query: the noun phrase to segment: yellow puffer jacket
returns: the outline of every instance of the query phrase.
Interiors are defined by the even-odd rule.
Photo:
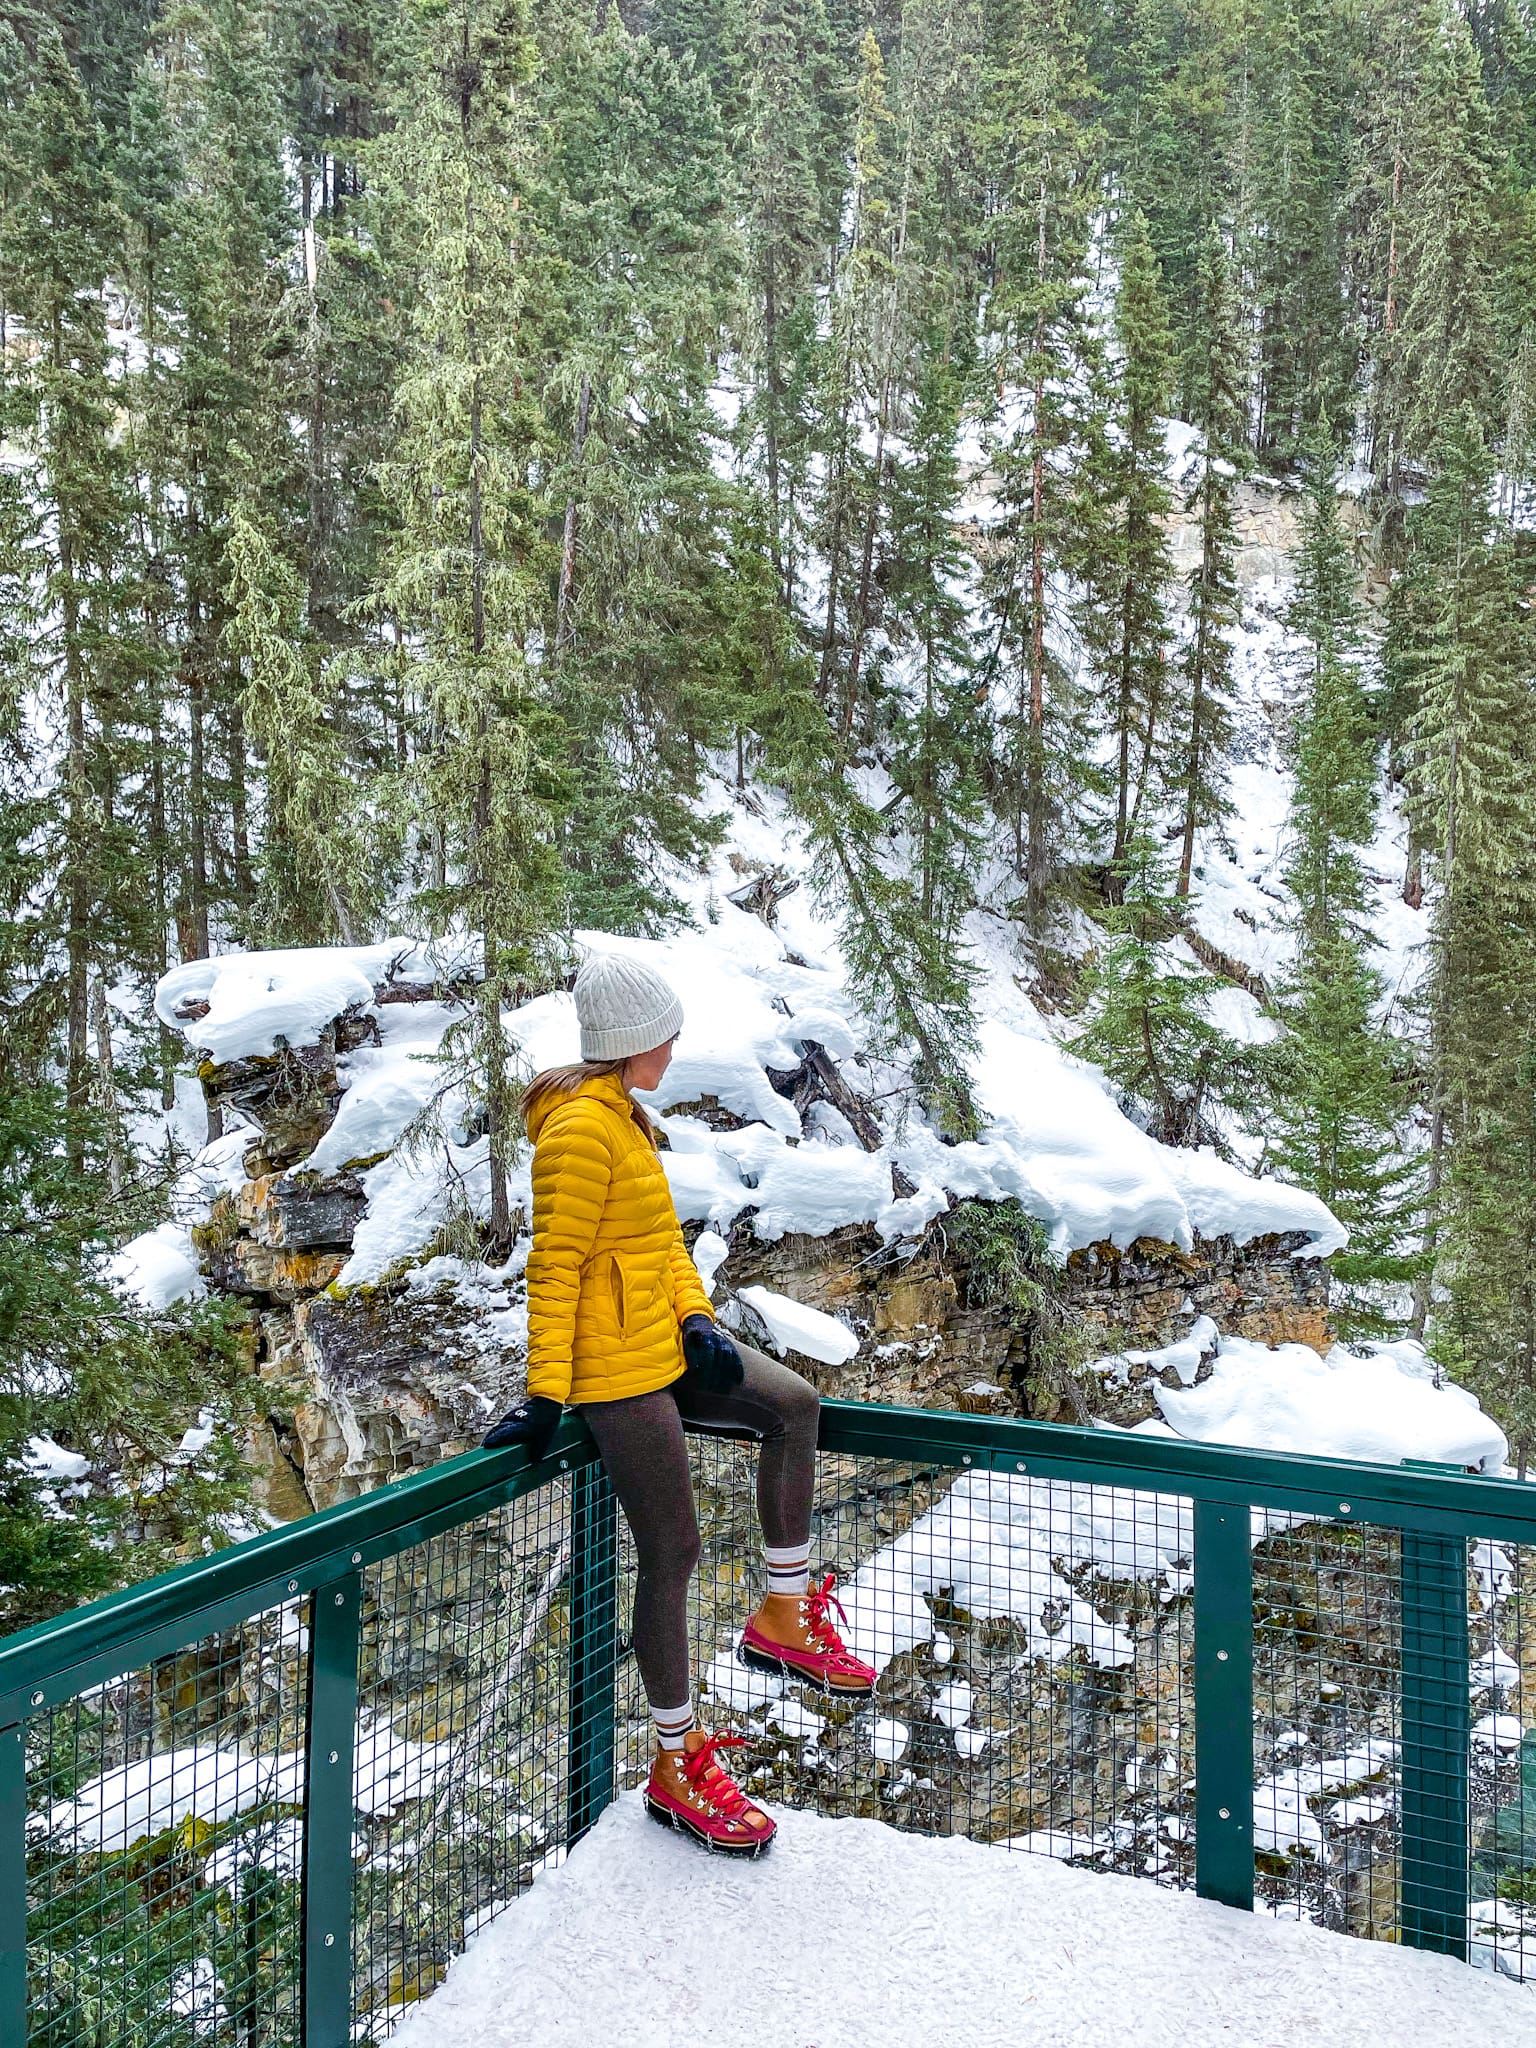
[[[684,1371],[679,1325],[687,1315],[713,1313],[682,1237],[666,1176],[649,1126],[614,1074],[584,1081],[572,1095],[554,1100],[532,1124],[533,1242],[527,1269],[529,1316],[528,1392],[555,1400],[578,1403],[629,1398],[664,1388]]]

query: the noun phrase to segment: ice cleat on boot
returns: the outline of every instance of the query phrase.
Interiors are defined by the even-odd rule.
[[[694,1729],[685,1737],[682,1751],[658,1750],[644,1797],[651,1819],[689,1835],[711,1852],[754,1858],[767,1851],[776,1833],[775,1821],[748,1800],[717,1759],[722,1748],[744,1746],[741,1737],[713,1735]]]
[[[812,1580],[803,1596],[770,1595],[745,1627],[737,1655],[742,1664],[816,1686],[826,1695],[864,1700],[873,1693],[878,1673],[847,1649],[830,1618],[834,1608],[846,1627],[847,1615],[833,1593],[836,1578],[830,1571],[820,1583]]]

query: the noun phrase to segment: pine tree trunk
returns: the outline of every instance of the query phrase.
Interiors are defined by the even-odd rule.
[[[302,219],[305,251],[310,330],[311,374],[307,423],[306,588],[306,618],[311,633],[320,634],[326,609],[324,582],[329,522],[326,456],[325,353],[320,332],[317,297],[318,259],[311,208],[311,176],[307,168],[303,178]],[[322,162],[320,184],[323,209],[326,180]]]
[[[512,1243],[512,1217],[507,1174],[508,1130],[505,1043],[501,1023],[501,941],[496,908],[496,881],[488,871],[488,845],[492,798],[489,743],[490,711],[482,672],[477,677],[481,707],[479,713],[480,767],[473,812],[469,865],[471,884],[480,891],[483,908],[482,922],[485,1023],[485,1075],[490,1192],[489,1235],[491,1247],[505,1255]],[[475,236],[472,188],[465,188],[465,245],[470,254],[466,293],[471,310],[466,323],[466,346],[472,370],[469,434],[469,501],[471,589],[471,651],[478,671],[486,649],[484,504],[481,468],[484,437],[482,367],[479,360],[477,328],[473,310],[476,285],[474,258]],[[466,85],[461,94],[461,125],[466,163],[473,160],[469,130],[472,88]],[[575,528],[569,524],[573,563]]]
[[[828,544],[827,567],[828,584],[822,647],[818,675],[818,693],[823,706],[830,706],[836,647],[836,611],[839,592],[839,563],[842,539],[845,455],[840,455]],[[842,424],[842,441],[846,442],[847,421],[846,400]]]
[[[1046,817],[1044,761],[1045,579],[1043,520],[1044,445],[1041,418],[1044,400],[1044,369],[1038,370],[1034,390],[1034,441],[1031,488],[1031,612],[1028,678],[1029,683],[1027,785],[1028,841],[1026,879],[1030,910],[1038,913],[1045,901],[1047,875],[1045,822]],[[1043,347],[1043,336],[1037,339],[1037,346]]]
[[[69,1113],[65,1153],[72,1171],[82,1172],[85,1158],[84,1114],[89,1104],[88,1001],[91,895],[87,850],[92,841],[89,782],[85,740],[85,686],[81,666],[79,601],[71,527],[62,506],[59,512],[59,556],[66,693],[67,747],[67,881],[65,886],[67,985],[66,1095]]]
[[[91,995],[92,1022],[96,1041],[96,1093],[107,1149],[108,1182],[113,1199],[120,1199],[128,1183],[130,1170],[127,1148],[116,1087],[110,1015],[104,978],[99,974],[94,979]]]
[[[897,371],[897,352],[901,336],[901,308],[913,172],[913,134],[909,121],[905,149],[902,192],[892,262],[889,312],[878,400],[876,443],[871,469],[872,491],[865,527],[857,601],[845,689],[843,732],[845,740],[852,734],[857,706],[857,686],[870,625],[874,552],[886,465],[886,450]]]
[[[1156,741],[1158,703],[1154,701],[1148,707],[1147,719],[1134,786],[1134,791],[1128,819],[1127,845],[1138,824],[1142,805],[1149,782]]]
[[[1117,718],[1117,798],[1116,827],[1112,859],[1117,863],[1124,858],[1128,837],[1130,806],[1130,763],[1132,708],[1132,582],[1128,576],[1123,591],[1122,628],[1119,668]]]
[[[167,847],[163,705],[158,671],[150,711],[150,824],[152,872],[155,909],[155,961],[157,978],[168,971],[167,936],[170,912],[167,867]],[[175,1103],[174,1073],[178,1052],[178,1039],[163,1022],[157,1022],[158,1058],[161,1106],[168,1111]],[[151,617],[151,650],[158,650],[158,636]]]
[[[189,890],[195,958],[207,958],[209,953],[209,895],[208,891],[205,696],[201,599],[194,587],[189,593],[187,646],[185,652],[185,678],[189,705],[188,813]],[[196,522],[194,514],[189,519],[189,536],[195,536]]]
[[[931,765],[934,740],[934,685],[935,655],[931,631],[925,639],[925,683],[923,725],[923,772],[920,785],[919,835],[921,888],[920,909],[924,921],[931,921],[934,913],[936,879],[933,858],[933,824],[934,802]]]
[[[403,664],[400,658],[403,647],[404,636],[399,620],[391,621],[396,655],[394,706],[394,757],[397,770],[403,777],[409,764],[407,709],[407,697]]]
[[[782,372],[778,352],[778,319],[776,267],[770,258],[764,289],[764,342],[769,400],[764,432],[771,551],[776,583],[786,610],[792,605],[792,590],[781,500],[779,432],[783,394]]]
[[[1439,1099],[1437,1081],[1437,1099],[1432,1112],[1426,1183],[1426,1220],[1422,1248],[1423,1270],[1415,1277],[1409,1333],[1422,1342],[1426,1330],[1434,1275],[1434,1267],[1439,1231],[1438,1205],[1443,1174],[1445,1139],[1444,1103]]]
[[[243,707],[236,685],[229,693],[225,718],[227,758],[230,782],[232,859],[234,891],[241,936],[248,942],[255,936],[252,925],[255,890],[250,850],[248,810],[246,742]]]
[[[871,499],[865,524],[859,584],[856,597],[849,655],[845,677],[842,731],[845,742],[853,731],[857,706],[858,682],[868,630],[874,553],[880,503],[881,477],[884,461],[884,426],[878,431]]]
[[[1203,708],[1203,645],[1206,631],[1203,617],[1197,636],[1197,653],[1193,684],[1191,708],[1190,763],[1187,778],[1179,864],[1175,894],[1181,898],[1188,898],[1191,888],[1193,851],[1197,827],[1200,763],[1203,744],[1202,718]]]
[[[1416,833],[1410,825],[1408,841],[1407,857],[1401,898],[1411,909],[1421,909],[1424,901],[1424,886],[1422,864],[1422,850]]]
[[[1209,609],[1216,576],[1214,529],[1214,493],[1211,486],[1210,456],[1208,451],[1206,477],[1202,491],[1202,552],[1195,641],[1192,653],[1191,727],[1184,816],[1176,894],[1187,899],[1191,885],[1193,852],[1198,819],[1199,794],[1203,763],[1203,714],[1209,638]]]
[[[826,555],[827,593],[823,638],[818,675],[818,693],[821,703],[830,709],[832,698],[832,678],[837,646],[836,623],[840,581],[843,528],[845,524],[853,352],[851,326],[845,341],[840,388],[835,455],[829,479],[831,514]]]
[[[574,489],[567,496],[564,515],[561,562],[558,585],[555,644],[557,652],[565,649],[574,637],[574,585],[579,513],[577,494]],[[592,392],[590,375],[583,373],[573,443],[573,473],[579,478],[589,427]]]

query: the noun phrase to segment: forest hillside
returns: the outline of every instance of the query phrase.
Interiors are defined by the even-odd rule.
[[[241,1443],[268,1289],[207,1286],[246,1180],[341,1176],[353,1289],[447,1258],[453,1288],[490,1291],[501,1362],[514,1358],[525,1167],[515,1101],[529,1069],[564,1046],[569,975],[585,945],[655,947],[692,1007],[668,1168],[706,1236],[867,1231],[901,1257],[967,1201],[1016,1223],[1034,1285],[1086,1246],[1276,1238],[1275,1259],[1327,1259],[1343,1353],[1461,1409],[1444,1455],[1526,1469],[1536,1445],[1536,763],[1530,517],[1536,474],[1536,39],[1523,7],[1438,0],[638,0],[530,7],[521,0],[63,0],[0,14],[0,1513],[17,1622],[240,1526],[251,1509]],[[273,1147],[263,1063],[303,1054],[329,1116]]]

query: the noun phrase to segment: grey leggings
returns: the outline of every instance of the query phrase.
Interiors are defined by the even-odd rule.
[[[635,1657],[649,1701],[658,1708],[678,1707],[690,1698],[686,1588],[701,1553],[684,1429],[759,1441],[757,1500],[764,1540],[773,1547],[790,1547],[809,1538],[819,1412],[817,1390],[788,1367],[738,1342],[744,1369],[743,1383],[724,1394],[705,1393],[688,1373],[658,1392],[617,1401],[584,1403],[581,1408],[634,1537],[638,1566],[632,1630]]]

